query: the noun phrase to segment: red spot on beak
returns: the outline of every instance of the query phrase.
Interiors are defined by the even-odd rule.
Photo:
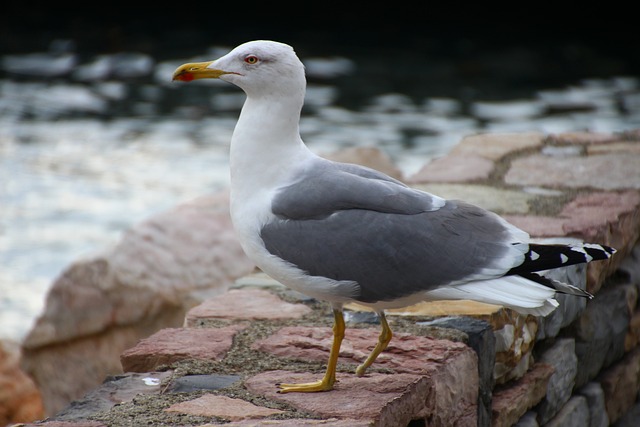
[[[191,73],[185,73],[180,76],[181,78],[181,80],[189,82],[190,81],[194,80],[194,75]]]

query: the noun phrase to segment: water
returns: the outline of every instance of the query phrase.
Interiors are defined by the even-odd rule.
[[[224,188],[228,185],[228,144],[243,96],[239,91],[218,82],[170,84],[170,74],[176,66],[190,58],[159,62],[142,54],[100,55],[83,60],[58,53],[47,77],[23,76],[14,71],[51,61],[51,54],[4,56],[0,78],[0,304],[0,338],[22,339],[43,307],[44,298],[53,280],[73,261],[108,248],[117,241],[124,230],[151,215],[198,196]],[[362,62],[343,57],[305,58],[310,84],[300,132],[314,152],[327,153],[350,146],[377,146],[392,157],[407,176],[429,160],[443,155],[464,136],[478,132],[558,132],[584,130],[611,132],[640,128],[640,80],[635,76],[615,75],[594,79],[579,79],[555,88],[538,87],[527,96],[501,96],[499,101],[470,97],[468,91],[424,97],[408,90],[390,91],[391,84],[381,88],[356,90],[353,86],[357,76],[368,71],[357,66]],[[214,46],[202,59],[218,57],[225,50]],[[345,96],[357,90],[357,98]],[[416,92],[429,93],[428,87]]]

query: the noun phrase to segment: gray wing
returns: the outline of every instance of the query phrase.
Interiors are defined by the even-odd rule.
[[[363,176],[370,173],[366,170],[354,178],[349,176],[354,174],[324,176],[308,175],[320,178],[312,181],[300,181],[278,194],[272,205],[278,218],[262,227],[261,236],[268,251],[312,275],[357,282],[361,291],[355,298],[363,302],[387,301],[482,274],[489,267],[501,264],[502,257],[509,256],[514,241],[511,231],[495,214],[462,202],[442,200],[443,206],[437,208],[432,195],[408,188],[391,180]],[[334,187],[336,176],[346,180],[340,187]],[[493,277],[500,276],[510,268],[500,267]]]
[[[361,209],[402,214],[414,214],[422,212],[436,210],[444,204],[444,200],[428,193],[413,189],[398,181],[378,171],[356,165],[333,162],[320,158],[312,167],[299,172],[292,184],[278,190],[272,204],[272,210],[275,215],[288,219],[308,219],[325,217],[339,211],[351,209]]]

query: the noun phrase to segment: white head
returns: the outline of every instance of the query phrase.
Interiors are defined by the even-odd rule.
[[[260,40],[248,42],[238,46],[224,56],[216,60],[202,63],[187,63],[177,68],[173,76],[173,80],[188,81],[204,78],[217,78],[234,84],[243,89],[248,96],[252,98],[274,95],[281,97],[287,95],[304,96],[306,84],[304,67],[291,46],[273,41]]]

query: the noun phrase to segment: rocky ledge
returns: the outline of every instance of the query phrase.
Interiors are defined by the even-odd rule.
[[[202,303],[185,308],[182,324],[162,325],[120,353],[121,369],[114,369],[102,385],[98,385],[47,419],[30,424],[51,426],[202,425],[443,426],[455,425],[532,426],[632,426],[640,411],[640,309],[638,305],[640,278],[640,132],[608,135],[588,133],[558,134],[475,135],[465,138],[449,155],[428,164],[407,182],[448,198],[461,198],[497,212],[539,239],[577,239],[615,246],[619,251],[610,261],[556,270],[553,276],[589,290],[597,296],[592,301],[560,296],[561,307],[546,318],[524,317],[499,307],[466,302],[425,303],[389,314],[394,340],[363,379],[352,372],[374,345],[379,330],[375,316],[355,305],[348,307],[348,328],[340,357],[337,389],[331,392],[311,394],[277,394],[276,382],[307,381],[321,376],[331,341],[331,316],[325,305],[288,290],[260,274],[243,275],[228,291],[202,299]],[[23,349],[23,366],[41,388],[55,389],[59,382],[51,383],[34,362],[33,354],[42,355],[50,343]],[[148,277],[142,266],[135,277]],[[78,369],[85,362],[75,359]]]

